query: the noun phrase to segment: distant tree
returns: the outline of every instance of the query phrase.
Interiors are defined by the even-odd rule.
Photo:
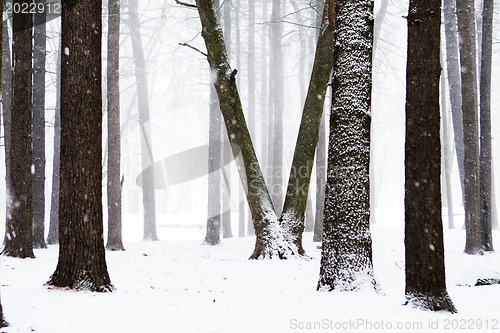
[[[102,1],[66,0],[62,4],[61,79],[61,146],[60,179],[59,236],[59,258],[56,270],[48,281],[49,285],[80,290],[88,290],[102,292],[113,290],[106,265],[103,238],[102,188],[102,118],[101,45],[102,28],[101,15]]]
[[[120,134],[120,100],[119,77],[119,60],[120,32],[120,0],[108,0],[108,39],[107,80],[108,129],[108,156],[107,189],[108,211],[108,236],[106,248],[113,251],[121,251],[125,250],[122,239],[122,190],[120,166],[121,151]]]
[[[336,11],[334,65],[334,71],[332,83],[332,107],[330,119],[330,138],[328,152],[328,167],[326,189],[326,196],[320,277],[318,285],[318,290],[356,290],[365,285],[376,286],[372,261],[372,243],[370,231],[370,179],[369,175],[372,73],[373,12],[373,0],[336,0],[335,5]]]
[[[494,0],[483,0],[481,55],[480,92],[480,190],[481,200],[480,204],[482,235],[482,243],[484,251],[493,251],[492,230],[492,205],[494,204],[492,200],[492,146],[491,123],[491,88],[492,54],[492,44],[493,22],[494,4]]]
[[[10,168],[7,186],[9,199],[5,239],[5,246],[3,253],[8,256],[24,258],[34,258],[32,237],[33,231],[32,188],[33,184],[32,171],[32,72],[32,42],[33,20],[32,15],[16,12],[13,16],[13,38],[12,43],[13,61],[12,92],[12,105],[10,123],[10,135],[11,145],[8,152],[10,160]],[[30,4],[29,0],[14,0],[14,4]]]
[[[60,179],[60,158],[61,136],[61,60],[61,53],[59,50],[57,59],[56,80],[56,100],[54,122],[54,142],[53,163],[51,199],[50,210],[49,230],[47,240],[47,244],[58,244],[59,240],[59,201]]]
[[[475,12],[474,1],[457,1],[457,14],[459,38],[460,63],[463,121],[464,155],[468,157],[464,160],[464,200],[466,235],[466,239],[465,252],[469,254],[483,254],[481,225],[479,173],[479,120],[477,88],[476,36],[475,23]]]
[[[408,304],[434,311],[441,310],[455,312],[455,308],[446,290],[445,276],[440,177],[441,169],[439,82],[441,70],[440,59],[441,0],[410,0],[408,15],[408,38],[406,104],[405,178],[405,261],[406,285],[405,292]]]
[[[315,219],[313,239],[314,242],[321,242],[323,234],[324,205],[325,201],[326,173],[326,115],[323,113],[320,125],[318,142],[316,149],[316,196]]]
[[[45,153],[45,79],[46,71],[45,67],[46,57],[46,20],[47,16],[46,12],[39,12],[33,15],[34,23],[33,39],[34,43],[33,52],[33,138],[32,142],[33,152],[33,165],[34,167],[33,180],[33,248],[48,248],[45,239],[45,166],[46,162]],[[46,0],[39,0],[37,3],[46,5]]]
[[[334,14],[328,12],[331,7],[326,4],[324,8],[323,19],[318,39],[313,67],[308,91],[305,102],[294,154],[282,215],[280,221],[291,241],[297,246],[299,253],[304,253],[302,246],[302,236],[305,226],[305,215],[312,170],[314,162],[314,156],[319,136],[319,131],[323,110],[325,96],[333,65],[334,35]]]
[[[150,125],[150,115],[149,96],[145,57],[142,43],[141,28],[138,11],[138,0],[128,0],[129,20],[128,20],[134,58],[136,80],[139,118],[139,124],[141,136],[141,163],[143,170],[153,164],[154,160],[152,148],[152,141]],[[158,240],[156,225],[156,213],[154,183],[154,172],[150,173],[143,173],[143,202],[144,224],[144,240],[153,241]]]

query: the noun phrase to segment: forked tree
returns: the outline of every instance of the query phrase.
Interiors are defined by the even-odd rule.
[[[332,290],[349,291],[367,287],[378,288],[375,280],[372,261],[372,243],[370,231],[370,179],[369,175],[372,77],[373,9],[373,0],[336,0],[335,46],[332,85],[332,106],[330,120],[330,135],[328,153],[325,209],[321,264],[318,290]]]
[[[103,238],[102,187],[102,125],[101,40],[102,32],[101,11],[102,1],[68,0],[62,3],[61,79],[61,144],[60,167],[59,244],[59,256],[57,268],[49,280],[48,285],[80,290],[82,289],[103,292],[113,290],[106,265]]]
[[[405,292],[408,304],[433,311],[441,310],[455,312],[455,308],[446,290],[445,277],[441,195],[441,162],[439,85],[441,72],[440,51],[441,0],[411,0],[408,15],[408,34],[406,98],[405,181],[405,261],[406,285]]]

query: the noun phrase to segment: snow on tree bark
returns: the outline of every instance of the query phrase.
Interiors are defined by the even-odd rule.
[[[373,0],[336,0],[336,18],[333,87],[333,102],[330,120],[330,131],[324,224],[323,245],[318,290],[329,290],[352,291],[368,286],[377,288],[372,263],[372,243],[370,231],[370,194],[369,177],[372,71],[373,15]]]
[[[196,0],[197,8],[202,25],[202,33],[208,53],[208,61],[215,77],[214,85],[218,94],[220,106],[226,127],[230,143],[251,212],[256,234],[256,243],[254,253],[249,258],[253,259],[266,258],[284,258],[296,252],[293,245],[285,243],[281,229],[254,150],[243,113],[235,78],[237,71],[231,69],[227,56],[222,32],[216,16],[212,0]]]
[[[48,285],[66,288],[103,292],[113,290],[106,265],[103,237],[102,186],[102,97],[101,38],[102,32],[101,11],[102,1],[65,0],[62,5],[61,78],[61,153],[60,178],[59,239],[59,258],[56,270],[48,281]]]
[[[11,145],[8,152],[10,159],[10,174],[7,185],[8,201],[7,220],[5,234],[5,247],[2,253],[8,256],[24,258],[34,258],[32,238],[33,219],[32,200],[33,181],[32,176],[32,52],[32,32],[33,20],[32,15],[21,13],[13,13],[13,38],[12,43],[13,60],[12,93],[12,105],[10,123],[10,135]],[[21,5],[30,3],[26,0],[17,0],[13,3]]]
[[[405,261],[406,285],[405,292],[407,303],[413,306],[434,311],[441,310],[455,312],[455,308],[446,290],[445,276],[441,194],[441,161],[439,83],[441,70],[440,59],[440,42],[441,0],[411,0],[408,15],[408,45],[406,91],[406,130],[405,153]]]

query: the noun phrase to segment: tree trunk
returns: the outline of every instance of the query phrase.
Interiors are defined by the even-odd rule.
[[[237,71],[230,69],[224,42],[215,13],[212,0],[197,0],[196,3],[202,26],[202,33],[208,53],[208,60],[211,68],[216,76],[214,85],[218,95],[221,109],[231,146],[238,168],[240,176],[251,212],[257,237],[254,253],[250,257],[251,259],[266,258],[284,258],[294,253],[293,246],[285,243],[281,229],[254,150],[243,113],[241,104],[236,85],[235,78]]]
[[[59,232],[59,259],[57,267],[47,284],[54,286],[79,290],[87,290],[103,292],[112,290],[105,259],[105,250],[103,240],[102,187],[102,119],[101,42],[102,30],[101,13],[102,1],[65,0],[62,5],[61,80],[61,143]]]
[[[494,0],[483,0],[481,56],[480,95],[480,196],[480,200],[482,236],[482,243],[484,251],[493,251],[492,230],[492,149],[491,126],[491,83],[492,51],[492,40]]]
[[[441,0],[411,0],[408,15],[408,47],[406,99],[405,183],[405,233],[406,285],[405,292],[408,305],[434,311],[445,311],[456,312],[455,308],[446,291],[442,218],[440,174],[441,170],[440,121],[439,92],[439,79],[441,70],[440,59],[440,36]]]
[[[108,160],[107,185],[108,217],[108,236],[106,249],[114,251],[125,251],[122,239],[122,190],[120,164],[121,154],[120,131],[120,100],[119,77],[119,56],[120,34],[120,0],[108,0],[108,48],[107,71],[107,94],[108,116]]]
[[[8,256],[24,258],[34,258],[32,237],[33,229],[32,192],[33,188],[32,167],[32,92],[32,42],[33,20],[32,15],[20,13],[13,13],[13,37],[12,46],[14,69],[12,80],[12,102],[10,130],[11,147],[8,153],[10,160],[10,174],[7,185],[9,206],[7,212],[7,217],[4,254]],[[14,4],[28,4],[29,0],[15,0]]]
[[[56,90],[55,120],[54,121],[54,154],[53,161],[52,184],[51,197],[50,214],[49,231],[47,239],[47,244],[58,244],[59,240],[59,201],[60,179],[60,156],[61,134],[61,105],[60,101],[61,89],[61,52],[59,51],[57,59]]]
[[[45,84],[46,38],[46,13],[37,13],[33,16],[34,20],[34,33],[33,38],[34,42],[33,57],[34,72],[33,73],[33,140],[32,144],[33,150],[33,164],[34,168],[33,181],[33,248],[48,248],[45,239],[45,166],[46,162],[45,155]],[[46,4],[46,0],[41,0],[36,3]]]
[[[450,135],[451,137],[449,122],[448,111],[446,105],[446,100],[445,85],[446,81],[444,75],[441,75],[440,83],[441,101],[442,136],[443,146],[442,150],[443,154],[443,160],[442,175],[443,173],[442,181],[445,185],[445,189],[447,205],[448,221],[448,229],[454,229],[454,225],[452,183],[451,176],[453,164],[453,159],[452,157],[453,149],[450,145]],[[444,60],[441,56],[441,61],[443,64]]]
[[[462,97],[464,153],[467,157],[464,162],[464,184],[466,239],[465,252],[468,254],[482,254],[483,250],[481,238],[482,238],[480,203],[479,168],[479,143],[477,81],[476,47],[475,22],[475,10],[473,1],[458,1],[457,6],[460,58]]]
[[[448,80],[454,135],[460,181],[462,192],[462,200],[464,197],[464,162],[465,158],[464,151],[464,142],[462,100],[459,53],[456,8],[456,0],[447,0],[443,2],[444,22],[446,42],[446,64]]]
[[[372,260],[372,243],[370,231],[370,179],[369,175],[372,73],[373,13],[373,0],[337,0],[335,6],[336,12],[334,64],[332,109],[330,120],[330,137],[328,153],[328,165],[322,255],[318,290],[335,290],[346,291],[357,290],[367,285],[377,287],[374,276]]]
[[[334,34],[333,26],[334,22],[329,22],[328,17],[329,6],[325,5],[321,30],[317,45],[314,63],[308,92],[305,103],[293,159],[282,216],[280,220],[289,240],[297,246],[299,253],[303,254],[302,241],[302,234],[304,230],[304,221],[311,175],[314,159],[315,150],[318,142],[320,124],[323,112],[324,100],[333,64]]]
[[[319,137],[316,150],[316,204],[315,211],[316,209],[313,242],[321,242],[323,235],[323,226],[325,197],[326,177],[326,115],[323,113],[320,125],[319,133]]]
[[[129,27],[131,38],[134,57],[135,73],[137,85],[138,110],[139,114],[139,124],[141,136],[141,165],[143,170],[154,164],[154,159],[152,149],[153,146],[150,125],[150,119],[149,96],[145,58],[141,35],[138,11],[138,0],[129,0]],[[154,184],[154,172],[149,173],[143,173],[143,195],[144,235],[143,239],[147,241],[158,241],[156,226],[156,214]]]

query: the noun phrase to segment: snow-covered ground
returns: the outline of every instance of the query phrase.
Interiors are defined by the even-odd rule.
[[[36,259],[23,260],[1,257],[2,303],[6,317],[12,326],[0,332],[39,332],[43,333],[116,332],[225,332],[232,333],[253,332],[443,332],[465,331],[470,332],[500,332],[500,286],[471,287],[479,277],[485,278],[500,277],[500,254],[493,253],[482,256],[469,256],[463,253],[465,231],[461,230],[445,230],[445,238],[448,290],[459,312],[455,315],[422,311],[404,306],[404,250],[402,226],[391,226],[381,223],[373,226],[374,256],[375,273],[383,289],[383,294],[377,294],[371,290],[349,293],[315,291],[318,276],[320,252],[310,233],[305,233],[305,247],[310,259],[251,261],[247,260],[253,249],[254,238],[236,238],[223,240],[221,245],[213,247],[202,244],[205,229],[201,228],[159,226],[160,242],[140,242],[140,228],[125,233],[127,252],[106,252],[108,267],[116,292],[104,294],[51,289],[44,285],[57,264],[58,246],[50,246],[48,250],[35,250]],[[500,234],[496,231],[495,240]]]

